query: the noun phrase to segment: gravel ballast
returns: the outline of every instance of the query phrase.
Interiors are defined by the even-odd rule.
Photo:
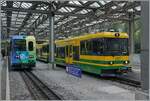
[[[33,98],[32,98],[30,93],[27,88],[19,72],[20,71],[10,71],[9,73],[10,87],[10,99],[13,100],[33,100]]]

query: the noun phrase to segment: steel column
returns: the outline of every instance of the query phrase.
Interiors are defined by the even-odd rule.
[[[54,14],[51,14],[49,18],[50,29],[49,40],[49,63],[53,64],[52,65],[53,70],[54,68]]]
[[[2,63],[1,58],[2,60],[1,53],[1,39],[2,41],[1,36],[1,32],[2,34],[1,27],[2,26],[1,23],[2,25],[1,20],[1,3],[0,5],[0,101],[1,99],[1,94],[2,96],[1,90],[2,92],[1,88],[1,86],[2,88],[1,83],[2,85],[1,80],[2,82],[1,77],[1,73],[2,67]]]
[[[129,19],[131,19],[129,22],[129,33],[128,31],[129,37],[129,47],[130,45],[129,50],[130,54],[134,54],[134,48],[135,50],[134,45],[134,21],[133,17],[134,19],[134,15],[130,13],[129,15]]]
[[[141,41],[141,79],[142,93],[137,92],[136,96],[135,94],[135,99],[138,100],[148,100],[149,98],[149,66],[150,68],[149,63],[149,1],[145,1],[141,2],[141,14],[142,26]]]
[[[149,63],[149,1],[145,1],[141,2],[141,14],[142,26],[141,41],[141,76],[142,90],[149,94],[149,66],[150,68]],[[148,96],[147,99],[149,98]]]

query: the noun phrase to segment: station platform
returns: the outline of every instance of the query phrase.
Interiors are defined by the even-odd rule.
[[[3,62],[1,56],[0,57],[0,62],[1,60],[0,65],[1,63],[0,68],[0,101],[2,99],[1,96],[1,84],[2,86],[1,81],[1,76],[2,66]]]
[[[8,95],[7,97],[8,89],[7,90],[8,85],[7,87],[8,81],[7,83],[8,79],[7,77],[8,73],[8,66],[7,68],[8,65],[7,64],[8,60],[7,62],[7,57],[3,57],[5,58],[0,58],[1,60],[0,73],[0,100],[7,100],[5,99],[9,100],[7,99]]]
[[[37,66],[33,71],[34,75],[35,74],[41,79],[45,82],[58,93],[66,97],[63,99],[78,99],[83,100],[92,99],[111,100],[135,100],[135,96],[136,92],[128,89],[126,89],[118,85],[118,84],[116,85],[110,81],[106,80],[101,80],[100,78],[96,78],[90,75],[82,75],[82,78],[78,78],[71,75],[67,73],[66,72],[64,68],[57,67],[56,66],[54,70],[47,64],[41,62],[37,62]]]
[[[127,76],[126,74],[125,78],[129,78],[129,79],[137,81],[141,81],[141,65],[140,58],[140,54],[133,54],[132,56],[132,60],[130,60],[130,65],[129,63],[128,67],[132,67],[132,71],[127,73]]]
[[[53,90],[57,93],[57,94],[62,96],[64,100],[137,100],[135,99],[139,97],[139,89],[133,88],[127,85],[123,85],[119,83],[115,82],[115,83],[111,81],[99,78],[99,77],[92,76],[88,74],[85,74],[83,73],[81,78],[76,77],[67,73],[65,69],[61,67],[55,67],[53,70],[50,64],[38,61],[36,66],[32,71],[37,77],[45,83]],[[9,77],[10,99],[13,100],[33,100],[32,96],[31,96],[29,91],[28,91],[26,86],[20,75],[20,71],[9,71]],[[138,78],[139,77],[140,67],[135,66],[133,69],[133,71],[127,76],[126,77],[133,79]],[[132,74],[134,73],[138,73],[136,75]],[[6,67],[4,64],[3,67]]]

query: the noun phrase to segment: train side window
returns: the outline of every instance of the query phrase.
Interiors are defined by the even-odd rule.
[[[61,58],[65,58],[65,47],[57,47],[57,52],[56,57]]]
[[[87,40],[86,43],[86,54],[88,55],[92,55],[93,53],[92,49],[93,51],[93,45],[92,40]]]
[[[66,46],[66,57],[70,56],[69,55],[68,47],[70,46]]]
[[[33,51],[33,42],[31,40],[28,44],[28,47],[29,51]]]
[[[80,51],[81,55],[85,55],[86,53],[86,46],[84,45],[86,45],[85,41],[81,41],[80,44]]]
[[[93,39],[93,53],[96,55],[102,55],[104,47],[103,39],[101,38],[99,39]]]
[[[79,60],[79,46],[73,46],[73,59],[75,60]]]

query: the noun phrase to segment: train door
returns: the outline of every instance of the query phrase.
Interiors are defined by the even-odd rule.
[[[67,64],[72,64],[73,56],[73,46],[72,45],[68,45],[67,47],[66,45],[66,56],[65,60]]]
[[[80,58],[79,51],[79,46],[73,46],[73,60],[78,61],[79,61],[79,56]]]
[[[36,48],[35,43],[35,38],[31,36],[29,36],[25,39],[27,40],[26,43],[27,45],[27,49],[29,56],[28,56],[30,60],[36,60],[36,51],[35,46]]]

